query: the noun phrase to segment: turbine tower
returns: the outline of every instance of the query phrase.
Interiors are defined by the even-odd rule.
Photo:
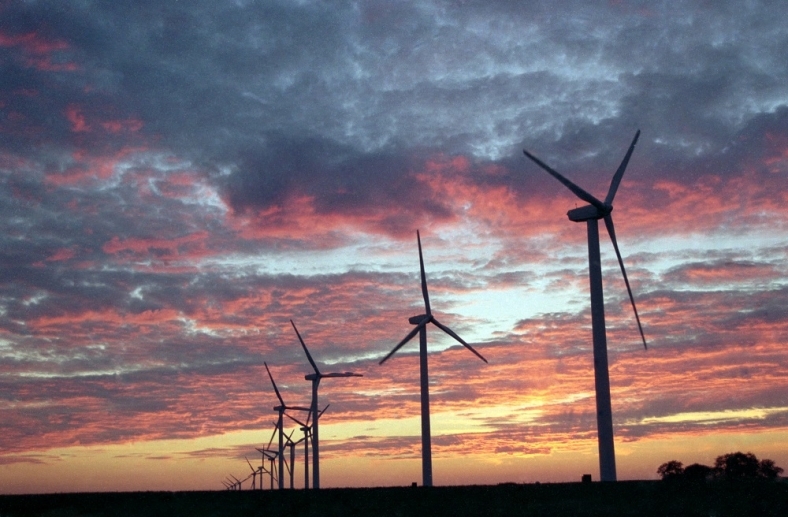
[[[278,489],[284,489],[284,442],[283,419],[284,412],[287,410],[295,410],[310,411],[310,408],[294,406],[286,406],[276,385],[266,362],[263,362],[267,371],[280,404],[272,409],[278,412],[278,417],[277,428],[279,433],[278,454]]]
[[[315,373],[304,376],[306,380],[312,381],[312,402],[311,406],[312,420],[312,432],[313,488],[318,490],[320,487],[319,454],[319,427],[318,398],[318,389],[321,379],[326,378],[363,377],[363,375],[351,372],[333,373],[321,373],[306,346],[293,321],[294,320],[290,320],[293,327],[306,354],[307,358]]]
[[[420,338],[420,350],[421,412],[422,459],[423,486],[428,487],[432,486],[431,434],[430,427],[427,337],[426,325],[432,323],[444,332],[459,342],[486,363],[488,362],[484,357],[461,338],[452,330],[439,322],[433,315],[430,306],[419,233],[417,229],[417,240],[419,252],[422,291],[424,300],[426,313],[409,318],[409,323],[417,326],[387,355],[379,362],[380,366],[418,333]]]
[[[554,170],[524,149],[525,155],[563,184],[579,198],[590,204],[568,211],[567,216],[572,222],[587,222],[590,289],[596,400],[597,413],[598,443],[601,481],[616,481],[616,470],[610,389],[604,310],[604,304],[599,242],[598,220],[603,219],[617,256],[644,346],[647,350],[646,341],[624,265],[616,239],[614,225],[611,213],[613,209],[612,203],[628,163],[640,134],[639,129],[612,180],[604,202],[599,200]]]

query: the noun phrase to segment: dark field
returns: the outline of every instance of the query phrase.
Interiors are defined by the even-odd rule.
[[[258,515],[290,517],[301,516],[410,516],[425,515],[429,517],[473,515],[584,516],[597,515],[668,516],[672,515],[723,516],[745,515],[760,516],[788,516],[788,484],[782,482],[674,484],[656,481],[610,483],[589,483],[477,486],[421,488],[324,489],[320,491],[160,492],[71,494],[0,496],[0,517],[21,516],[188,516],[192,517],[233,515],[246,517]]]

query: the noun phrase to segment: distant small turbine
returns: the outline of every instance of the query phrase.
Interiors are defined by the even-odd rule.
[[[255,475],[259,475],[259,490],[263,490],[263,481],[264,475],[267,471],[265,468],[264,463],[265,455],[263,455],[261,459],[261,465],[255,469],[253,467],[253,490],[255,487]],[[248,459],[246,459],[250,466],[252,467]]]
[[[426,328],[427,324],[432,323],[444,332],[452,337],[486,363],[488,362],[483,356],[461,338],[452,330],[439,322],[433,315],[430,306],[419,232],[417,231],[417,238],[419,253],[422,291],[425,304],[426,314],[411,317],[408,322],[417,326],[387,355],[379,362],[380,366],[418,333],[420,337],[420,365],[421,399],[422,468],[423,486],[428,487],[432,485],[431,436],[430,426],[427,336]]]
[[[613,209],[612,203],[628,163],[640,134],[639,129],[613,178],[604,202],[599,200],[554,170],[524,149],[525,155],[563,184],[579,198],[590,204],[568,211],[567,215],[572,222],[587,222],[588,249],[594,362],[600,472],[600,480],[605,481],[617,481],[616,471],[609,375],[607,353],[603,290],[599,243],[598,219],[603,219],[615,250],[644,346],[648,348],[621,255],[618,247],[611,213]]]
[[[279,435],[278,460],[278,489],[284,489],[284,442],[283,417],[285,410],[295,410],[310,411],[310,408],[295,406],[286,406],[279,391],[268,367],[267,363],[263,362],[267,371],[280,405],[273,408],[273,410],[278,412],[278,420],[277,427]]]
[[[247,457],[245,457],[245,459],[251,470],[252,474],[252,485],[251,489],[254,490],[256,489],[256,481],[257,471],[252,466]]]
[[[264,463],[265,458],[269,460],[269,468],[268,472],[270,477],[270,489],[274,490],[275,462],[277,455],[276,451],[270,450],[271,445],[278,430],[278,425],[274,422],[274,429],[267,445],[263,448],[256,448],[256,450],[262,454],[261,463]],[[261,488],[262,486],[262,478],[261,480]]]
[[[236,490],[241,490],[242,488],[242,481],[239,480],[239,479],[232,475],[230,475],[235,481]]]
[[[270,489],[273,490],[274,488],[275,462],[276,456],[276,451],[271,451],[267,449],[256,448],[256,450],[262,454],[263,459],[269,459],[269,469],[265,470],[264,471],[269,473],[270,481]],[[261,489],[262,487],[262,480],[261,478]]]
[[[313,489],[320,489],[319,453],[318,398],[318,389],[321,379],[328,378],[363,377],[363,375],[351,372],[333,373],[321,373],[306,346],[293,321],[294,320],[290,320],[293,327],[306,354],[307,358],[315,373],[304,376],[306,380],[312,381],[312,401],[311,408],[313,425],[312,428],[313,452]]]

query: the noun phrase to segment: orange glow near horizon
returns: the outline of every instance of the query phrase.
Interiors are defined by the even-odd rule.
[[[244,479],[250,473],[243,456],[256,466],[260,459],[249,440],[259,433],[249,431],[185,440],[147,441],[103,446],[78,446],[18,455],[16,464],[0,463],[0,481],[6,494],[72,492],[219,490],[224,474]],[[572,441],[571,445],[531,442],[527,447],[550,452],[497,452],[484,444],[496,439],[488,434],[475,434],[462,453],[445,454],[440,447],[434,449],[434,473],[436,486],[473,484],[577,482],[583,474],[592,474],[593,479],[599,479],[595,436]],[[753,452],[757,457],[773,459],[779,465],[788,465],[788,428],[746,433],[724,431],[645,438],[633,442],[616,440],[619,480],[658,479],[656,469],[662,463],[675,458],[686,465],[693,463],[713,465],[715,457],[733,451]],[[321,485],[327,488],[343,487],[406,486],[415,481],[421,484],[421,463],[418,454],[382,456],[356,455],[348,451],[339,456],[330,453],[321,458]],[[303,489],[303,458],[301,449],[297,447],[294,486]],[[267,491],[269,480],[266,474],[265,487]],[[418,436],[410,436],[415,443]]]

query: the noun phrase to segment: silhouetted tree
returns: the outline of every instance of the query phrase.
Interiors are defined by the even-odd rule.
[[[683,476],[687,481],[703,481],[709,478],[713,474],[714,470],[713,468],[706,465],[696,463],[688,466],[685,469],[684,467]]]
[[[755,455],[751,453],[746,453],[736,452],[723,455],[716,458],[714,468],[715,474],[722,478],[730,480],[763,479],[775,479],[783,470],[772,461],[767,459],[759,461]]]
[[[784,470],[776,465],[774,461],[769,459],[765,459],[760,461],[759,466],[759,477],[767,479],[776,479]]]
[[[657,472],[661,477],[662,481],[663,480],[675,479],[681,476],[684,472],[683,466],[681,462],[674,460],[672,460],[662,464],[658,467]]]

